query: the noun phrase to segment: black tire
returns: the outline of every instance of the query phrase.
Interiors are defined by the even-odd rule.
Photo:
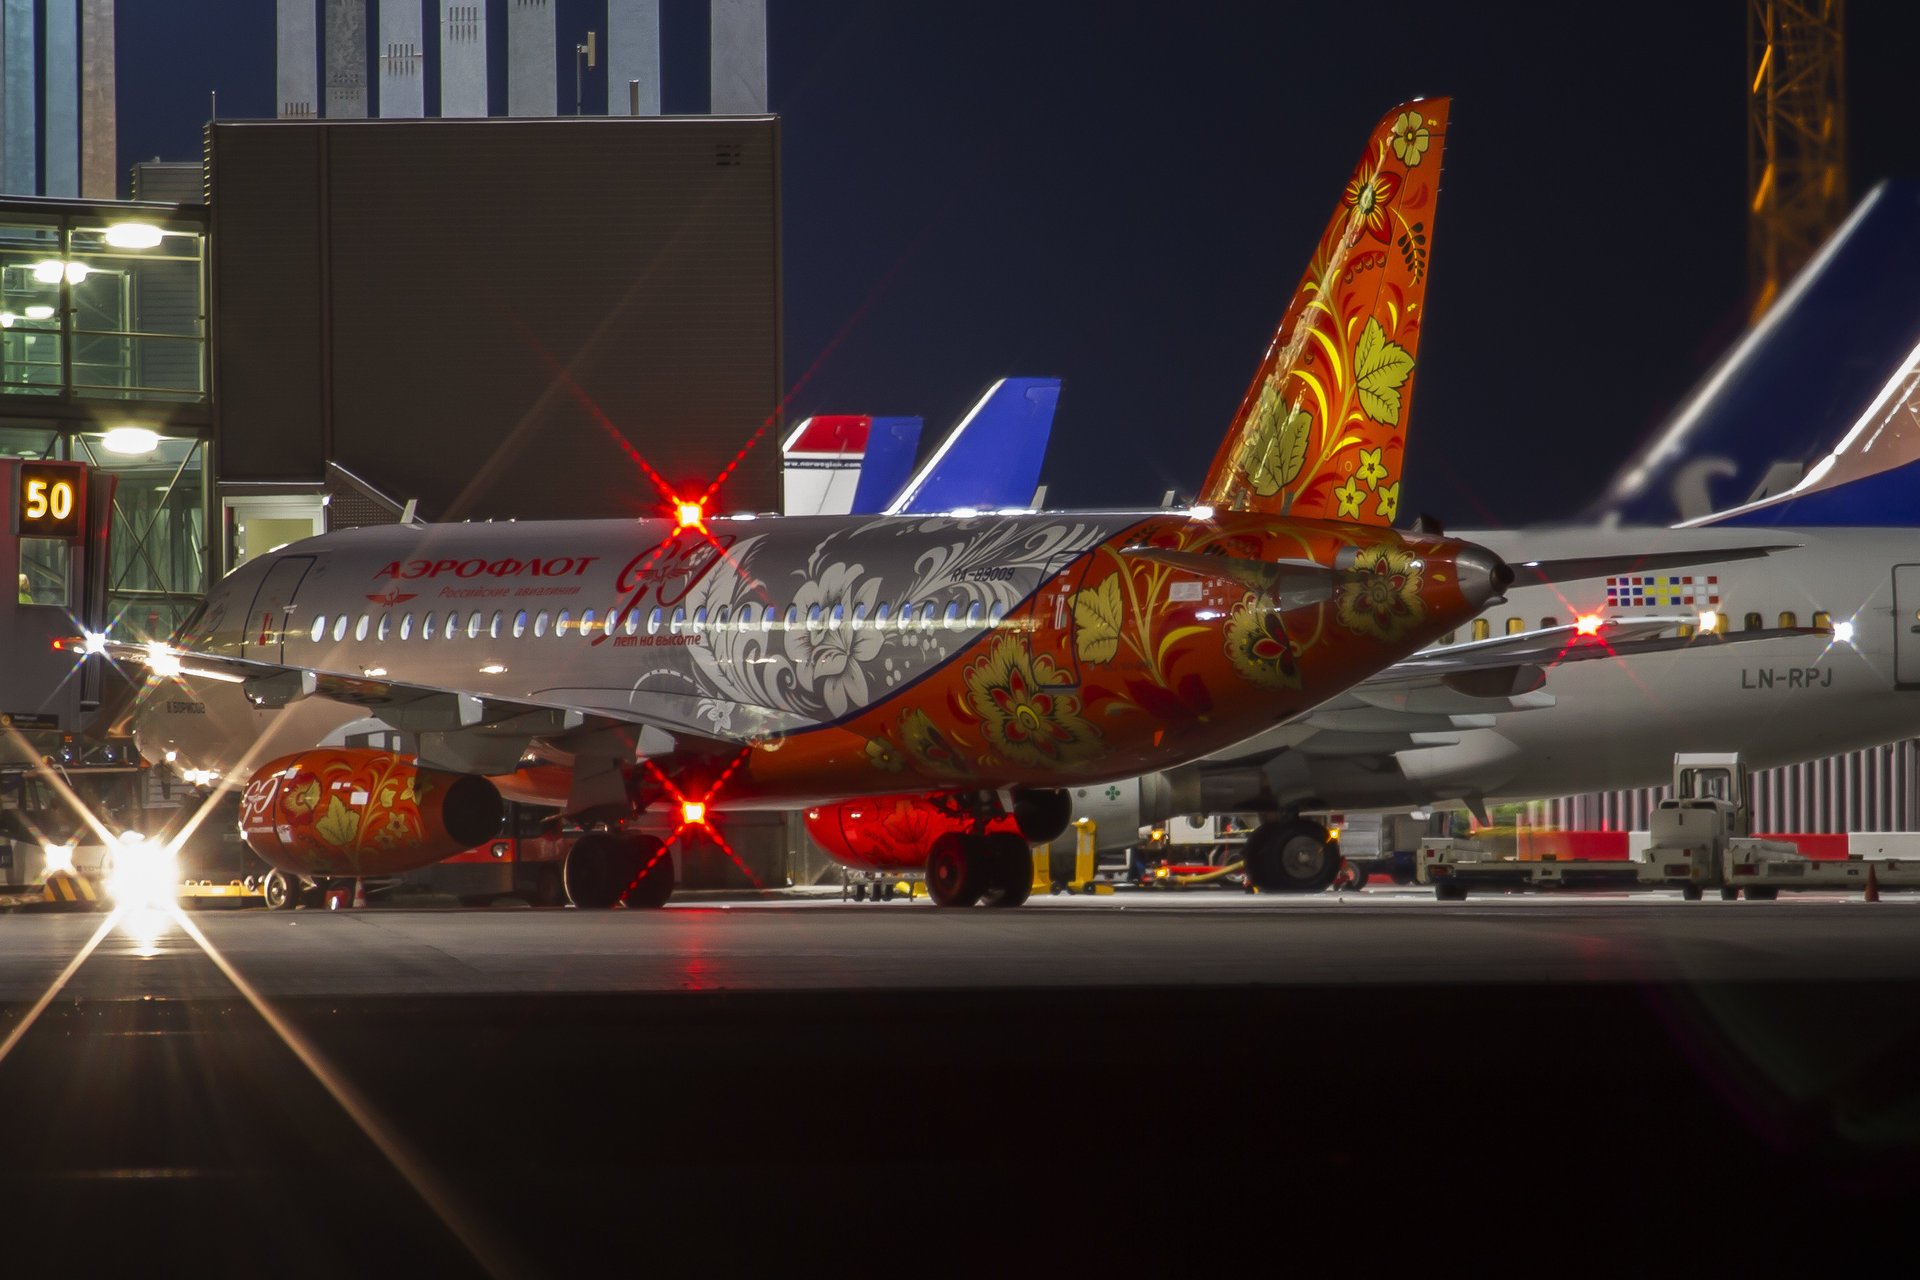
[[[586,910],[606,910],[618,904],[639,870],[633,846],[619,837],[605,832],[593,832],[581,836],[568,851],[562,873],[567,899],[576,908]]]
[[[1723,886],[1719,891],[1720,898],[1724,901],[1734,901],[1738,899],[1740,895],[1740,891],[1737,887],[1731,886]]]
[[[1019,834],[1003,833],[981,837],[984,861],[988,869],[989,889],[982,899],[984,906],[1007,908],[1022,906],[1030,897],[1035,867],[1031,849]]]
[[[1345,862],[1346,874],[1339,886],[1349,891],[1357,892],[1365,888],[1370,878],[1370,873],[1365,866],[1350,862]]]
[[[926,880],[929,896],[935,905],[941,907],[970,907],[977,903],[987,887],[987,870],[984,859],[968,837],[950,832],[936,838],[928,853]]]
[[[1681,891],[1683,900],[1691,902],[1701,900],[1704,896],[1702,888],[1696,884],[1690,883],[1682,886]]]
[[[1468,895],[1466,887],[1462,884],[1448,880],[1443,880],[1435,884],[1434,889],[1436,899],[1440,901],[1465,901]]]
[[[268,910],[291,910],[298,906],[303,889],[297,878],[275,868],[266,877],[263,894]]]
[[[623,901],[629,908],[658,909],[665,905],[675,888],[673,860],[663,841],[651,835],[630,834],[625,837],[633,867]]]
[[[1325,828],[1314,822],[1299,820],[1263,823],[1250,836],[1242,856],[1248,878],[1262,892],[1291,893],[1316,893],[1325,891],[1339,874],[1341,859],[1337,843],[1331,840]]]
[[[857,883],[852,888],[851,895],[854,902],[864,902],[867,897],[867,886],[863,883]]]
[[[1780,889],[1776,886],[1768,886],[1766,887],[1750,887],[1745,890],[1745,895],[1748,901],[1774,901],[1778,899]]]

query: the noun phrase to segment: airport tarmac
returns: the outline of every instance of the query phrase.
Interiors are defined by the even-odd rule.
[[[1421,890],[1386,890],[1295,899],[1223,891],[1038,898],[1016,911],[941,911],[922,900],[851,904],[801,895],[682,904],[658,912],[545,910],[200,911],[188,916],[259,992],[272,997],[578,994],[939,989],[1161,988],[1266,986],[1920,981],[1920,894],[1868,903],[1836,896],[1788,896],[1777,902],[1683,902],[1676,893],[1604,897],[1494,895],[1441,904]],[[111,998],[124,991],[183,998],[225,994],[224,975],[173,962],[200,949],[180,928],[155,916],[138,935],[116,928],[65,988],[75,998]],[[50,984],[100,922],[100,916],[33,914],[0,919],[0,1001],[33,1000]]]
[[[713,1270],[840,1264],[942,1273],[1001,1264],[1017,1246],[1061,1266],[1222,1268],[1256,1242],[1295,1261],[1449,1259],[1492,1271],[1578,1251],[1579,1266],[1832,1265],[1903,1227],[1920,1169],[1920,901],[1681,902],[1677,897],[1472,899],[1461,905],[1393,889],[1302,900],[1203,892],[1042,899],[1013,912],[797,899],[705,901],[649,913],[510,910],[202,911],[180,917],[0,916],[0,1199],[15,1224],[10,1258],[96,1272],[170,1257],[202,1274],[578,1275],[665,1265]]]

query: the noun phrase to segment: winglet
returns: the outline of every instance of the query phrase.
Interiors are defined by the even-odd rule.
[[[1213,507],[1387,526],[1397,514],[1406,430],[1424,303],[1450,98],[1407,101],[1386,114],[1374,129],[1199,493],[1198,502]]]

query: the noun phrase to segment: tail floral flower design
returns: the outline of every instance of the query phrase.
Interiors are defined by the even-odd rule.
[[[1421,624],[1425,617],[1425,606],[1420,595],[1422,584],[1419,559],[1412,549],[1380,546],[1362,549],[1353,571],[1353,579],[1340,587],[1335,610],[1339,622],[1351,631],[1391,643]]]

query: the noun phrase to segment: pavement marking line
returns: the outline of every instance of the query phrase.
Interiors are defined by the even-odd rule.
[[[522,1268],[512,1265],[505,1250],[491,1238],[414,1152],[382,1122],[374,1108],[318,1054],[297,1029],[284,1020],[176,905],[170,910],[175,923],[192,938],[316,1080],[340,1106],[450,1232],[490,1276],[516,1275]]]
[[[80,967],[98,947],[119,921],[121,912],[117,909],[109,914],[94,934],[60,973],[55,978],[47,990],[30,1009],[21,1022],[0,1045],[0,1065],[4,1062],[14,1048]]]

